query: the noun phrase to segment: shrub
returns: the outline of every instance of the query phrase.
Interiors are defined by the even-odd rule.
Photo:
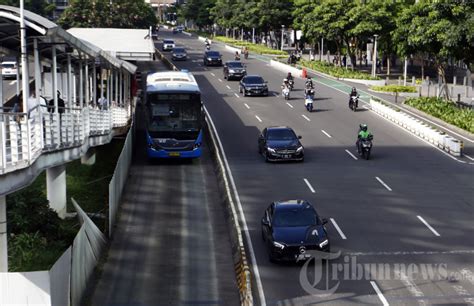
[[[474,111],[470,109],[461,109],[457,107],[454,103],[440,98],[430,97],[432,98],[424,97],[419,98],[411,98],[406,100],[405,103],[420,110],[440,119],[472,133],[474,133]]]
[[[249,42],[237,40],[223,36],[217,36],[213,39],[239,48],[246,47],[252,52],[260,54],[264,54],[277,55],[288,56],[287,52],[282,51],[269,48],[263,45],[255,44]]]
[[[375,91],[388,92],[402,92],[415,93],[417,92],[417,88],[414,86],[407,86],[391,85],[388,85],[384,86],[371,86],[370,88]]]
[[[302,66],[305,67],[339,78],[356,79],[375,80],[379,80],[379,77],[373,77],[367,73],[349,69],[342,67],[335,66],[329,63],[320,61],[307,61],[303,60],[298,63]]]

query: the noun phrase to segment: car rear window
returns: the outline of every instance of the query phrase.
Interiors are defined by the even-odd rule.
[[[181,52],[179,53],[185,52],[184,48],[174,48],[173,51],[176,52]]]
[[[9,68],[13,69],[16,68],[16,64],[12,63],[3,63],[0,65],[4,68]]]
[[[174,41],[172,40],[164,40],[163,43],[170,44],[174,44]]]
[[[260,84],[264,83],[264,81],[262,77],[254,76],[250,76],[252,77],[246,77],[244,81],[245,83],[252,84]]]
[[[215,51],[211,51],[206,53],[208,54],[206,55],[211,56],[220,56],[220,53]]]
[[[296,139],[296,135],[295,134],[292,130],[288,129],[269,129],[267,132],[267,139],[272,140],[289,140]]]

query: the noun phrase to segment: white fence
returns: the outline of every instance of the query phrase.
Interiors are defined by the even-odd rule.
[[[116,222],[116,217],[122,194],[128,175],[132,159],[133,140],[134,134],[134,121],[132,121],[132,125],[128,132],[122,151],[118,159],[114,173],[112,178],[109,184],[109,238],[113,232],[113,228]]]
[[[74,240],[73,245],[66,250],[49,271],[20,272],[0,273],[0,305],[5,306],[31,305],[42,306],[80,306],[81,301],[91,276],[106,243],[106,238],[94,223],[72,198],[74,206],[78,212],[78,216],[82,224],[80,229]]]
[[[448,135],[442,132],[420,120],[413,117],[403,112],[386,105],[371,98],[370,102],[372,110],[382,116],[406,129],[416,135],[426,140],[449,153],[454,156],[462,156],[463,142]]]
[[[0,113],[0,175],[30,166],[44,152],[67,149],[85,144],[89,136],[108,135],[114,127],[126,126],[130,117],[130,107],[113,107],[109,110],[102,110],[94,108],[65,108],[63,113],[49,113],[45,107],[36,107],[27,113]]]

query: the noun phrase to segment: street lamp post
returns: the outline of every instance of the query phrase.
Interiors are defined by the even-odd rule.
[[[374,51],[372,67],[372,76],[374,77],[376,76],[376,72],[377,56],[377,39],[378,35],[376,34],[374,34]]]
[[[282,29],[281,40],[281,51],[283,51],[284,39],[284,33],[285,25],[282,25]]]
[[[321,44],[320,57],[320,61],[322,61],[323,54],[324,50],[324,39],[322,36],[321,40]]]

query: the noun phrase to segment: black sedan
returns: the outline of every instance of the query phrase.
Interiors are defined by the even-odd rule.
[[[231,78],[235,78],[239,80],[245,76],[246,74],[246,70],[244,65],[239,61],[227,61],[224,65],[223,71],[224,77],[224,79],[226,79],[230,80]]]
[[[172,49],[172,60],[186,60],[187,58],[187,53],[185,49],[181,47],[176,47]]]
[[[261,221],[262,231],[262,237],[266,244],[270,261],[296,261],[305,260],[313,256],[317,255],[317,252],[330,252],[330,246],[329,238],[325,226],[327,220],[320,217],[313,206],[307,200],[290,200],[284,201],[274,202],[267,208]]]
[[[222,55],[217,51],[213,51],[207,50],[209,51],[205,51],[204,55],[203,60],[205,66],[214,65],[218,65],[218,66],[222,65]]]
[[[268,127],[263,130],[258,139],[258,152],[264,156],[266,161],[288,161],[292,160],[299,161],[304,161],[304,148],[300,142],[301,136],[297,136],[291,128],[284,126],[277,126],[275,127]]]
[[[243,94],[244,96],[251,95],[259,95],[268,96],[268,88],[267,83],[261,76],[255,75],[247,75],[241,79],[239,87],[239,92]]]

